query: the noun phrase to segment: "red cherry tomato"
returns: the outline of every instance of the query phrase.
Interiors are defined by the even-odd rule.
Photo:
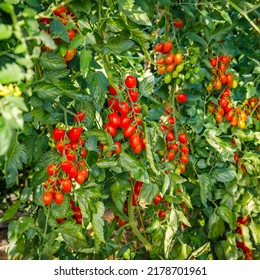
[[[128,76],[125,78],[125,84],[127,88],[135,88],[137,84],[137,80],[135,76],[130,76],[132,75]]]
[[[64,196],[61,192],[57,192],[55,193],[54,193],[53,197],[54,201],[58,204],[62,204],[64,200]]]
[[[45,192],[42,197],[43,201],[45,205],[50,205],[52,203],[53,199],[53,194],[50,192]]]

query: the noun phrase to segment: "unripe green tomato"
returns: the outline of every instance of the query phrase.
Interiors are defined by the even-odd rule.
[[[172,77],[170,76],[172,76],[171,73],[167,73],[164,78],[164,82],[167,84],[171,82]]]
[[[194,73],[198,73],[200,70],[200,66],[196,66],[194,69]]]
[[[192,76],[190,79],[190,83],[193,84],[195,83],[195,78]]]
[[[67,48],[63,45],[62,44],[60,45],[59,46],[58,50],[61,56],[64,57],[67,51]]]
[[[181,64],[177,65],[176,70],[177,72],[181,72],[184,68],[184,63],[182,62]]]
[[[175,170],[175,174],[180,175],[181,174],[181,170],[180,167],[177,167]]]
[[[197,57],[193,56],[192,58],[191,56],[190,62],[191,64],[195,64],[197,61]]]
[[[189,72],[188,71],[185,75],[185,79],[187,80],[190,79],[191,73]]]
[[[181,79],[178,77],[175,81],[175,83],[179,85],[180,83],[181,85]]]
[[[232,88],[236,89],[234,88],[237,88],[238,84],[238,81],[237,80],[233,80],[232,87]]]
[[[187,65],[184,66],[184,70],[187,71],[190,69],[190,65],[185,64]]]
[[[172,78],[177,78],[179,73],[175,70],[172,72]]]
[[[164,156],[165,155],[165,151],[161,150],[158,151],[158,152],[160,156]]]

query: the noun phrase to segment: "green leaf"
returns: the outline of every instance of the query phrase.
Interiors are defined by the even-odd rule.
[[[131,187],[129,181],[125,180],[117,180],[116,182],[112,184],[110,188],[113,201],[115,204],[115,205],[119,211],[123,212],[124,204],[127,198],[127,194]]]
[[[60,79],[68,77],[70,73],[70,70],[66,68],[59,70],[43,70],[43,78],[47,80],[50,79],[52,79],[54,76],[56,79]]]
[[[145,202],[149,204],[152,204],[154,199],[159,192],[159,188],[158,188],[157,184],[151,183],[147,184],[143,184],[139,197],[139,201],[141,202]]]
[[[0,117],[0,156],[1,156],[5,155],[9,148],[10,143],[12,138],[12,130],[7,121],[1,116]]]
[[[92,128],[93,124],[94,126],[95,118],[95,110],[93,104],[90,102],[84,101],[86,102],[77,102],[75,103],[75,107],[77,111],[81,111],[86,112],[87,116],[87,117],[84,118],[83,123],[88,129]]]
[[[62,23],[58,18],[54,17],[51,22],[50,24],[50,28],[51,34],[53,38],[59,38],[68,43],[69,43],[70,39],[69,38],[68,33],[65,27]]]
[[[6,66],[0,69],[0,83],[3,84],[8,84],[21,81],[24,79],[25,75],[22,68],[15,63],[8,63],[4,65]]]
[[[21,202],[24,203],[27,201],[32,193],[32,188],[30,187],[27,187],[23,188],[23,189],[21,193]]]
[[[103,159],[99,161],[96,165],[100,168],[111,168],[117,165],[117,162],[115,160],[111,159]]]
[[[154,76],[152,75],[150,75],[146,77],[140,82],[139,87],[139,91],[142,95],[147,96],[152,95],[154,92],[154,84],[155,86]]]
[[[103,214],[104,216],[105,208],[102,202],[100,201],[99,200],[96,204],[97,212],[92,215],[92,224],[95,235],[95,236],[99,241],[104,242],[105,242],[104,237],[103,226],[104,228],[104,222],[102,218]]]
[[[16,201],[13,205],[11,205],[8,209],[4,214],[2,218],[0,219],[0,223],[7,221],[8,221],[13,218],[13,217],[17,212],[19,209],[21,204],[21,200]]]
[[[200,196],[202,204],[206,207],[207,207],[207,201],[212,199],[211,186],[212,188],[213,183],[210,176],[207,174],[201,174],[203,175],[198,175],[199,182],[200,188]]]
[[[92,141],[96,141],[93,137],[94,135],[97,139],[97,140],[104,144],[107,144],[108,146],[113,145],[113,140],[111,136],[105,130],[101,129],[94,129],[87,131],[85,134],[86,138],[91,138],[91,142],[86,141],[86,143],[90,143],[85,145],[89,145],[85,147],[93,147],[94,149],[93,151],[98,151],[100,150],[96,150],[93,145],[94,145]]]
[[[232,25],[232,21],[228,13],[223,10],[221,11],[221,15],[225,20],[226,21],[230,24]]]
[[[218,215],[226,222],[230,225],[231,229],[234,229],[236,225],[235,215],[234,214],[229,207],[225,206],[226,205],[222,205],[218,207],[217,210]]]
[[[205,252],[210,251],[211,247],[210,249],[210,242],[208,242],[193,252],[192,253],[189,257],[189,260],[193,260],[197,258],[197,257],[201,255]]]
[[[212,176],[216,181],[224,183],[232,181],[236,178],[236,171],[235,167],[230,167],[228,168],[223,169],[219,168],[215,168],[212,172],[211,174]]]
[[[39,38],[43,43],[45,46],[53,50],[57,49],[57,46],[53,40],[52,40],[51,36],[44,31],[42,30],[39,34]]]
[[[27,152],[26,147],[18,142],[17,142],[16,138],[14,138],[12,144],[11,142],[10,148],[7,153],[7,159],[5,163],[4,170],[7,188],[9,188],[13,186],[16,182],[18,175],[18,170],[21,170],[23,167],[23,163],[27,163]]]
[[[152,24],[149,18],[145,12],[138,6],[133,4],[133,1],[125,0],[119,0],[119,10],[127,17],[134,22],[140,25],[142,25],[151,26]]]
[[[44,69],[55,70],[60,70],[68,67],[67,66],[58,54],[51,52],[42,52],[41,56],[40,56],[39,60],[41,67],[46,68]]]
[[[89,72],[87,76],[87,85],[90,91],[92,97],[93,97],[95,109],[99,112],[100,112],[104,105],[105,101],[105,94],[107,90],[108,86],[108,81],[104,74],[100,72]]]
[[[126,27],[122,20],[118,18],[108,18],[106,21],[106,25],[111,31],[115,33],[123,31]]]
[[[208,226],[209,231],[208,236],[210,238],[215,238],[219,237],[223,235],[225,230],[225,226],[223,220],[215,213],[213,213],[210,217],[209,219]]]
[[[58,233],[60,233],[64,240],[67,244],[72,250],[81,252],[88,248],[88,245],[86,239],[81,230],[81,225],[75,224],[75,222],[71,221],[66,221],[62,223],[61,223],[59,227],[55,230]]]
[[[145,183],[149,183],[149,176],[145,167],[135,156],[128,154],[124,152],[121,152],[118,160],[121,167],[126,171],[131,173],[133,177],[134,178],[138,181],[144,182]]]
[[[90,63],[92,59],[92,51],[90,50],[83,49],[82,51],[81,49],[80,56],[80,70],[83,76],[84,76],[84,78],[87,73],[89,66]]]
[[[189,33],[186,34],[186,35],[189,39],[198,43],[205,47],[207,46],[207,42],[201,37],[198,35],[194,33],[189,32]]]
[[[13,32],[12,27],[11,25],[3,24],[1,22],[0,27],[0,40],[4,40],[9,39],[12,35]]]
[[[110,49],[111,52],[117,55],[121,54],[121,53],[129,50],[134,44],[135,43],[131,40],[126,38],[119,37],[119,36],[117,37],[110,37],[106,45],[106,47]]]
[[[172,209],[170,214],[169,216],[169,220],[167,224],[166,233],[165,231],[164,248],[164,252],[166,259],[168,258],[170,253],[172,249],[172,241],[178,228],[178,217],[177,213],[175,209]]]
[[[70,197],[68,195],[64,195],[64,200],[62,204],[58,204],[54,203],[51,204],[51,208],[50,212],[52,217],[56,219],[59,218],[63,218],[68,216],[70,209]]]

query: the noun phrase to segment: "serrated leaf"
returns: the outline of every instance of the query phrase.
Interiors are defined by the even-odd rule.
[[[103,108],[105,101],[105,93],[107,90],[108,85],[108,81],[104,74],[100,72],[89,72],[87,76],[87,85],[93,98],[94,105],[96,110],[99,112]]]
[[[39,38],[47,48],[49,48],[53,50],[57,49],[57,45],[55,43],[52,39],[51,36],[44,31],[42,30],[39,34],[38,36]]]
[[[220,169],[222,168],[215,168],[212,172],[211,174],[212,176],[216,181],[224,183],[232,181],[236,178],[236,171],[234,167],[229,167],[231,168]]]
[[[18,142],[17,142],[16,138],[14,138],[12,144],[11,142],[10,148],[7,153],[7,159],[4,168],[5,177],[6,181],[7,188],[9,188],[13,186],[16,182],[18,174],[18,170],[21,170],[23,167],[23,163],[24,165],[27,161],[27,152],[26,147]]]
[[[164,248],[164,252],[166,259],[169,257],[170,252],[172,249],[172,241],[178,228],[178,217],[177,213],[175,209],[172,209],[169,216],[169,220],[167,224],[166,233],[165,231]]]
[[[105,208],[102,202],[100,201],[99,200],[96,204],[96,206],[97,212],[92,215],[92,224],[95,235],[95,236],[99,241],[104,242],[105,242],[104,237],[104,233],[103,229],[104,225],[104,220],[103,222],[102,216],[104,215],[105,209]]]
[[[139,91],[142,95],[147,96],[152,95],[154,92],[154,84],[155,86],[154,76],[152,75],[150,75],[146,77],[140,82],[139,87]]]
[[[55,231],[59,233],[60,233],[64,240],[67,244],[72,250],[81,252],[88,248],[88,245],[85,237],[82,232],[81,227],[82,226],[74,223],[76,222],[70,221],[64,221]]]
[[[90,62],[91,62],[92,58],[92,51],[90,50],[83,49],[82,51],[81,49],[80,56],[80,70],[83,76],[85,77],[86,74],[88,70]]]
[[[64,195],[64,200],[62,204],[58,204],[54,203],[51,204],[50,214],[53,218],[57,219],[58,218],[62,218],[67,217],[68,214],[70,210],[70,197],[68,195]]]
[[[54,17],[51,22],[50,24],[50,28],[51,34],[53,38],[59,38],[68,43],[69,43],[70,39],[69,38],[68,33],[65,27],[62,23],[58,18]]]
[[[190,33],[192,32],[186,34],[186,35],[189,39],[198,43],[205,47],[207,46],[207,42],[200,36],[194,33]]]
[[[218,207],[217,210],[218,215],[226,222],[230,225],[231,229],[235,229],[234,228],[236,225],[235,217],[233,212],[232,212],[230,208],[224,205],[222,205]]]
[[[58,54],[51,52],[42,52],[41,56],[40,56],[39,60],[41,67],[46,68],[44,69],[55,70],[60,70],[68,67],[67,66]]]
[[[21,204],[21,200],[16,201],[13,205],[9,206],[9,207],[0,220],[0,223],[7,221],[8,221],[13,218],[13,217],[17,212],[19,209]]]
[[[43,70],[43,78],[46,79],[52,79],[54,76],[56,79],[60,79],[68,77],[70,73],[70,70],[66,68],[65,69],[57,70]]]
[[[138,181],[144,182],[145,183],[149,183],[149,176],[145,167],[135,156],[128,154],[124,152],[121,152],[118,160],[120,166],[126,171],[131,173],[133,177],[134,178]]]
[[[154,200],[154,199],[159,192],[159,188],[158,188],[157,184],[151,183],[149,184],[143,184],[142,188],[139,195],[139,201],[141,202],[145,202],[149,204],[152,204]]]
[[[116,182],[112,184],[110,188],[113,201],[115,204],[115,205],[119,211],[123,212],[124,204],[127,198],[128,191],[130,190],[130,183],[126,180],[117,180]]]
[[[87,138],[95,136],[98,140],[99,141],[104,144],[107,144],[108,146],[113,145],[113,140],[111,136],[106,131],[102,129],[94,129],[87,131],[85,134],[85,135]]]
[[[27,201],[32,193],[32,188],[30,187],[27,187],[23,188],[23,189],[21,193],[21,202],[24,203]]]
[[[117,165],[117,162],[115,160],[111,159],[103,159],[99,161],[96,165],[100,168],[111,168]]]
[[[221,12],[221,16],[230,24],[232,25],[232,21],[228,13],[223,10]]]
[[[121,54],[121,53],[129,50],[134,44],[135,43],[131,40],[126,38],[114,37],[110,37],[110,38],[107,43],[106,46],[111,52],[117,55]]]
[[[206,207],[207,207],[207,202],[208,200],[212,200],[212,195],[211,190],[212,182],[211,177],[207,174],[201,174],[203,175],[198,175],[199,182],[200,188],[200,196],[202,204]]]
[[[25,75],[22,68],[15,63],[6,63],[5,66],[0,69],[0,83],[4,85],[4,84],[8,84],[21,81],[24,79]]]
[[[119,32],[123,31],[125,29],[125,25],[121,19],[117,18],[108,18],[106,21],[106,25],[111,31],[116,33]]]
[[[85,101],[86,102],[77,102],[75,103],[75,107],[77,111],[81,111],[86,112],[87,115],[88,116],[84,118],[83,123],[88,129],[92,128],[93,125],[95,121],[95,110],[93,104],[89,102]]]
[[[225,230],[225,226],[223,221],[217,214],[213,213],[210,217],[209,219],[208,226],[209,231],[208,236],[210,238],[215,238],[223,235],[223,234]]]

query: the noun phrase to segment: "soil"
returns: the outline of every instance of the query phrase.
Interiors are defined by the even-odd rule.
[[[1,228],[0,226],[0,260],[6,260],[7,258],[6,250],[7,246],[7,228],[3,227]]]

